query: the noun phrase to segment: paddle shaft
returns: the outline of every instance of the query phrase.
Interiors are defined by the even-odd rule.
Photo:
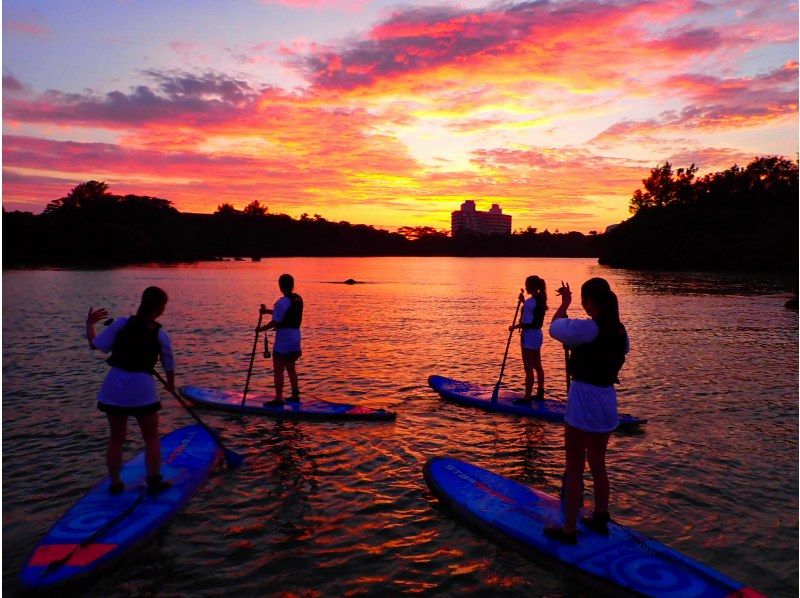
[[[244,407],[247,393],[248,391],[256,352],[258,343],[259,334],[260,334],[259,330],[261,326],[263,314],[259,309],[259,316],[255,334],[247,376],[242,399],[242,407]]]
[[[514,330],[512,329],[509,333],[507,344],[505,350],[498,381],[495,386],[492,395],[492,401],[496,401],[499,394],[499,390],[503,376],[511,341],[513,336]],[[517,303],[514,316],[512,323],[512,328],[516,323],[517,317],[523,302],[520,298]]]
[[[571,381],[569,371],[569,350],[565,345],[564,350],[565,363],[566,385],[567,393],[569,392]]]
[[[180,395],[175,391],[168,388],[166,380],[157,372],[153,369],[152,373],[161,383],[164,387],[184,408],[192,417],[195,421],[205,429],[219,445],[223,452],[229,468],[234,469],[240,465],[244,459],[241,455],[227,448],[222,441],[217,431],[211,428],[201,420],[194,411]]]

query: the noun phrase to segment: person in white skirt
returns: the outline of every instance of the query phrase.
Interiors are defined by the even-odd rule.
[[[302,356],[301,343],[301,328],[304,305],[302,297],[294,291],[294,278],[289,274],[283,274],[278,278],[278,283],[282,296],[276,301],[272,310],[268,309],[262,305],[259,313],[272,315],[272,319],[269,323],[256,329],[256,334],[272,329],[276,330],[272,354],[275,392],[275,398],[265,402],[263,406],[274,407],[283,406],[284,369],[288,375],[291,387],[291,394],[285,400],[295,403],[300,401],[296,362]]]
[[[521,330],[521,352],[525,377],[525,390],[524,397],[514,400],[515,404],[530,404],[532,400],[532,391],[534,380],[534,370],[537,384],[537,393],[534,398],[538,401],[544,401],[544,386],[545,378],[541,360],[541,349],[543,342],[542,328],[547,304],[546,285],[544,280],[538,276],[533,275],[526,278],[524,287],[530,296],[523,304],[520,323],[509,327],[509,331],[516,329]],[[520,294],[520,301],[524,296]]]
[[[161,406],[152,372],[160,358],[165,370],[168,390],[174,391],[174,359],[170,339],[156,319],[163,313],[168,300],[167,294],[160,288],[151,285],[143,292],[140,305],[135,315],[117,318],[97,336],[93,326],[109,315],[105,309],[94,310],[90,308],[86,321],[86,337],[91,348],[112,353],[107,362],[111,367],[103,382],[97,397],[97,408],[107,416],[110,430],[106,459],[111,480],[109,490],[112,495],[124,492],[124,482],[120,479],[123,457],[123,445],[126,439],[128,416],[136,417],[145,445],[146,478],[149,492],[158,493],[171,487],[171,483],[162,477],[158,411]]]
[[[600,533],[608,533],[609,510],[609,484],[605,459],[610,434],[618,426],[617,402],[614,384],[619,382],[618,376],[629,350],[629,340],[624,326],[620,321],[618,302],[607,281],[601,278],[593,278],[586,281],[581,287],[581,303],[590,319],[568,318],[567,313],[572,297],[568,283],[557,291],[563,302],[554,314],[550,327],[550,335],[572,351],[567,365],[571,382],[568,394],[565,421],[566,477],[565,481],[563,526],[548,526],[543,530],[546,536],[567,544],[575,544],[577,540],[577,520],[583,500],[583,471],[587,460],[592,474],[594,493],[594,509],[592,516],[581,518],[584,526]]]

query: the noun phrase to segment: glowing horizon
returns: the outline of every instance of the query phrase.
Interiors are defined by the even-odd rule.
[[[481,211],[498,202],[516,228],[599,231],[628,217],[629,198],[654,165],[670,160],[676,167],[698,164],[700,175],[767,155],[797,156],[797,4],[790,2],[725,2],[624,0],[446,4],[430,1],[401,6],[368,0],[241,1],[228,3],[224,14],[200,2],[191,12],[154,2],[96,4],[41,2],[32,7],[4,3],[3,207],[37,212],[78,184],[92,179],[107,182],[112,193],[162,196],[183,212],[212,212],[224,202],[241,209],[256,198],[273,213],[308,214],[389,228],[414,225],[449,229],[450,213],[471,198]]]

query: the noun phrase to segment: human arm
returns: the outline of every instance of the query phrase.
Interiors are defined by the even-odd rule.
[[[158,338],[161,348],[160,358],[166,374],[166,383],[165,388],[170,392],[175,392],[175,367],[174,354],[172,349],[171,340],[169,336],[163,329],[159,329]]]
[[[518,297],[518,310],[520,305],[522,308],[522,313],[520,319],[520,323],[516,324],[513,324],[508,327],[509,332],[512,332],[517,329],[529,328],[532,327],[523,322],[526,318],[526,304],[524,296],[524,290],[520,288],[520,293]]]
[[[551,322],[560,319],[567,318],[567,312],[572,300],[572,293],[568,283],[564,284],[562,280],[562,285],[555,293],[561,297],[561,303],[553,315]]]
[[[93,307],[90,307],[85,323],[86,329],[86,337],[91,349],[95,349],[97,348],[93,343],[96,336],[96,333],[94,329],[95,324],[108,316],[108,312],[103,308],[98,309],[97,311],[93,311]]]
[[[256,334],[272,329],[276,328],[276,322],[273,316],[273,318],[268,324],[261,326],[256,327]],[[277,302],[274,309],[269,309],[263,304],[261,304],[259,313],[262,315],[273,315],[276,309],[278,309],[278,304]]]

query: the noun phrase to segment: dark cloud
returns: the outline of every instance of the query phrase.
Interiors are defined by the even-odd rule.
[[[2,78],[3,94],[22,94],[28,92],[28,88],[24,84],[11,74],[4,73]]]
[[[122,125],[134,125],[166,121],[177,123],[188,122],[197,125],[225,121],[244,108],[255,103],[260,96],[260,92],[244,81],[216,73],[194,74],[174,71],[162,72],[144,71],[145,76],[153,81],[153,85],[140,85],[127,92],[113,91],[104,95],[65,93],[55,90],[50,90],[31,101],[4,100],[5,118],[31,122],[53,122],[102,124],[111,127]]]

